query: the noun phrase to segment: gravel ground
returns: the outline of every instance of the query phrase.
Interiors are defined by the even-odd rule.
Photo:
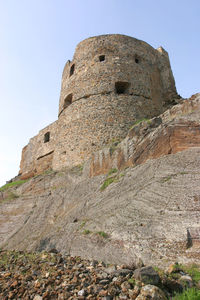
[[[15,299],[19,300],[22,299],[27,300],[32,299],[36,300],[49,299],[102,299],[106,300],[117,299],[144,299],[170,299],[174,291],[182,291],[182,286],[179,280],[180,276],[185,275],[181,270],[173,267],[169,270],[168,275],[162,271],[162,276],[151,267],[142,267],[135,270],[135,266],[121,265],[123,266],[107,265],[102,262],[85,260],[78,257],[72,257],[68,255],[61,255],[55,248],[48,252],[42,252],[0,251],[0,300]],[[148,293],[152,297],[142,296],[142,292]],[[192,283],[192,277],[191,279],[190,286]],[[175,269],[176,273],[173,273]]]

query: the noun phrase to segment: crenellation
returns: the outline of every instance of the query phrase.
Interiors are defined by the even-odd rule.
[[[174,99],[178,97],[172,72],[167,52],[162,48],[155,49],[146,43],[127,36],[116,34],[112,35],[105,35],[89,38],[79,43],[75,51],[72,61],[67,61],[63,71],[59,107],[59,113],[58,120],[40,131],[38,135],[32,139],[23,151],[20,172],[24,176],[28,174],[38,174],[49,168],[56,170],[77,165],[89,158],[93,152],[97,151],[111,142],[113,138],[120,140],[124,138],[132,124],[137,120],[143,118],[151,118],[164,112]]]

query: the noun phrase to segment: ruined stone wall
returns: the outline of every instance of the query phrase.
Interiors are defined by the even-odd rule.
[[[57,121],[42,129],[35,137],[31,138],[27,146],[25,146],[22,152],[22,156],[20,166],[20,172],[22,179],[25,179],[35,175],[39,174],[52,167],[52,161],[56,145],[57,129],[58,131],[57,125]]]
[[[105,35],[87,39],[78,44],[72,61],[67,62],[63,71],[58,120],[50,128],[46,128],[40,132],[38,136],[34,137],[24,151],[21,172],[23,173],[30,169],[36,169],[39,173],[41,164],[43,169],[48,166],[54,169],[60,169],[67,166],[70,167],[81,163],[90,157],[93,152],[116,140],[120,140],[125,137],[130,128],[136,120],[144,118],[151,118],[158,115],[164,111],[177,96],[174,80],[167,52],[162,48],[156,50],[146,43],[142,41],[123,35]],[[47,129],[53,137],[46,145],[41,141]]]

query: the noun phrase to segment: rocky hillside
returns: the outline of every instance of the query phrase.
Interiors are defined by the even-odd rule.
[[[57,172],[50,171],[25,181],[16,181],[0,189],[0,245],[3,249],[30,250],[40,251],[55,248],[62,253],[80,256],[84,258],[101,260],[107,263],[128,264],[137,264],[141,260],[145,263],[163,267],[173,262],[185,263],[192,262],[200,263],[200,252],[199,248],[200,234],[200,184],[200,93],[190,99],[182,101],[160,116],[151,120],[143,120],[133,125],[124,141],[113,140],[113,144],[94,154],[92,158],[82,166]]]

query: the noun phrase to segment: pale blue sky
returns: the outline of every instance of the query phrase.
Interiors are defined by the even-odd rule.
[[[35,135],[41,129],[57,118],[58,106],[62,71],[66,61],[72,58],[76,44],[87,37],[103,34],[118,33],[129,35],[145,41],[156,48],[161,45],[168,51],[178,91],[184,98],[200,91],[199,85],[200,79],[199,71],[200,67],[199,55],[200,51],[200,0],[194,0],[80,0],[0,0],[0,142],[0,186],[18,173],[22,147],[28,143],[29,138]]]

